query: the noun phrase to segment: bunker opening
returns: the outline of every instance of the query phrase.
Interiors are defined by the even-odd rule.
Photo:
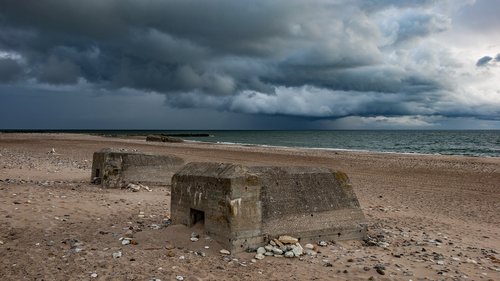
[[[205,219],[205,212],[191,208],[190,211],[190,226],[193,226],[199,223],[199,224],[204,225]]]

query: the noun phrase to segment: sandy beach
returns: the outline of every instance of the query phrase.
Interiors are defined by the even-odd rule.
[[[123,138],[73,134],[32,134],[0,133],[0,274],[2,280],[155,280],[175,280],[179,275],[185,280],[500,280],[500,158],[374,153],[191,143],[150,143],[141,138]],[[322,166],[347,172],[368,221],[368,232],[373,244],[354,241],[331,243],[325,247],[318,247],[319,255],[293,259],[269,258],[252,263],[253,254],[220,255],[221,246],[203,234],[203,230],[162,224],[169,216],[170,186],[152,186],[152,191],[133,192],[123,189],[103,189],[90,183],[92,153],[106,147],[130,149],[159,154],[173,154],[188,161],[209,161],[259,165]],[[129,233],[138,244],[123,245],[119,239]],[[202,235],[196,243],[190,241],[192,231]],[[120,251],[121,258],[112,257]]]

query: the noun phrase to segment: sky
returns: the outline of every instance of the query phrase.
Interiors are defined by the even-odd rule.
[[[318,129],[500,129],[500,0],[373,0],[267,1],[117,0],[0,0],[0,129]]]

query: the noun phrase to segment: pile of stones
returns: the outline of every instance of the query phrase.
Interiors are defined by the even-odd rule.
[[[299,257],[303,255],[315,256],[317,254],[316,247],[311,244],[305,244],[304,247],[299,243],[298,239],[290,236],[281,236],[277,239],[273,239],[269,241],[269,244],[263,247],[259,247],[254,259],[261,260],[268,256],[277,257],[283,257],[290,258]],[[324,241],[320,241],[319,245],[325,244],[324,245],[328,244]]]

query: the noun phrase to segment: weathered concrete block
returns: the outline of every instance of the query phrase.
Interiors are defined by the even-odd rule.
[[[301,238],[301,241],[336,240],[361,239],[366,236],[366,222],[346,173],[332,171],[326,168],[310,167],[248,167],[231,164],[205,163],[189,163],[172,177],[171,215],[173,223],[191,226],[198,221],[203,220],[206,232],[226,248],[236,252],[262,245],[266,240],[283,235],[290,235]]]
[[[93,159],[91,180],[97,179],[97,182],[101,183],[103,187],[110,188],[120,188],[126,183],[159,184],[170,184],[172,175],[180,169],[184,164],[184,160],[178,157],[174,156],[155,155],[129,151],[106,148],[94,153]]]

